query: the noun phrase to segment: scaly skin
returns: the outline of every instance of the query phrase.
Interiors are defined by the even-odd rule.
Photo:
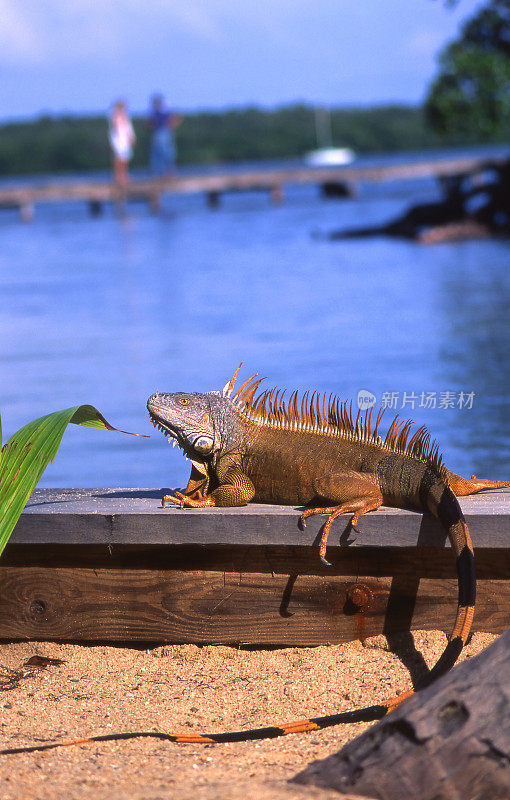
[[[447,470],[424,429],[419,429],[409,441],[409,425],[394,420],[384,441],[378,435],[379,415],[373,429],[370,415],[353,420],[349,409],[335,401],[305,396],[299,408],[295,393],[286,405],[275,391],[254,397],[260,381],[246,381],[234,396],[233,391],[238,369],[223,391],[203,394],[155,394],[147,401],[151,421],[192,459],[192,472],[186,488],[162,499],[185,507],[240,506],[252,501],[308,506],[301,516],[302,524],[311,515],[328,513],[320,545],[320,557],[325,561],[327,536],[334,518],[344,513],[353,514],[351,523],[356,525],[360,516],[382,504],[431,512],[437,517],[449,537],[456,560],[459,588],[457,616],[449,642],[442,656],[417,689],[429,684],[453,666],[467,639],[473,618],[476,584],[472,543],[455,494],[463,496],[485,489],[510,486],[510,482],[465,479]],[[406,692],[380,705],[248,731],[188,735],[149,731],[107,734],[30,747],[0,750],[4,754],[45,750],[84,743],[147,737],[182,743],[214,743],[252,740],[321,729],[342,723],[379,720],[414,692]]]

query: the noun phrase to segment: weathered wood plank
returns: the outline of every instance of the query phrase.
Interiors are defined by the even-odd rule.
[[[285,575],[296,574],[325,576],[342,575],[346,576],[371,575],[375,577],[393,576],[397,577],[414,576],[418,578],[456,578],[455,565],[449,549],[437,548],[330,547],[327,554],[333,565],[326,568],[319,560],[317,547],[228,545],[179,545],[155,546],[113,544],[93,545],[21,545],[9,544],[2,555],[1,566],[85,567],[93,569],[174,569],[186,571],[212,570],[230,573],[256,572]],[[506,580],[510,579],[510,555],[501,549],[476,549],[477,574],[479,578]]]
[[[449,633],[455,616],[456,580],[396,581],[390,578],[297,576],[205,571],[57,568],[25,567],[1,567],[0,572],[0,639],[14,639],[220,643],[240,643],[256,645],[313,645],[338,642],[410,629],[440,629]],[[507,629],[510,604],[510,581],[480,581],[474,630],[499,633]]]
[[[14,531],[11,541],[16,544],[57,543],[78,544],[196,544],[207,545],[222,544],[281,545],[306,546],[315,542],[325,518],[317,517],[309,519],[305,531],[298,528],[300,510],[287,506],[252,504],[242,508],[181,509],[161,506],[162,489],[48,489],[35,491]],[[345,533],[348,519],[338,519],[329,540],[333,546],[339,543],[350,548],[373,547],[439,547],[448,546],[444,532],[432,515],[384,507],[363,517],[360,523],[361,534]],[[476,547],[510,548],[510,490],[498,490],[459,500]]]

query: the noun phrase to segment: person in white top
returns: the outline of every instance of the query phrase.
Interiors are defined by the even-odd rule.
[[[129,180],[128,171],[128,165],[132,155],[136,138],[132,124],[127,111],[126,103],[122,100],[118,100],[114,105],[109,120],[109,140],[113,155],[114,177],[116,183],[120,186],[126,186]]]

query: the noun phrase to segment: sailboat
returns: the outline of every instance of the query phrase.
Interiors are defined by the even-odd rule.
[[[328,108],[320,107],[315,107],[315,129],[318,148],[305,154],[304,159],[305,163],[309,166],[318,167],[341,166],[351,163],[356,157],[354,152],[351,148],[334,147],[332,143],[331,114]]]

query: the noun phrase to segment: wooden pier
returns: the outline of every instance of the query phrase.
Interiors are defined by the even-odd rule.
[[[341,196],[354,194],[356,185],[362,182],[375,182],[434,177],[438,178],[466,174],[484,169],[484,165],[502,163],[507,159],[503,158],[482,158],[431,159],[392,165],[370,166],[352,166],[329,168],[308,168],[304,167],[269,170],[250,170],[234,172],[223,172],[194,175],[177,175],[162,179],[133,179],[125,189],[107,180],[102,181],[82,179],[53,181],[0,188],[0,209],[18,209],[23,220],[28,221],[33,218],[35,206],[43,203],[76,202],[87,203],[92,214],[99,214],[105,203],[122,204],[131,201],[145,201],[155,213],[159,210],[163,196],[170,194],[204,194],[211,208],[217,206],[222,194],[230,192],[263,191],[268,193],[273,203],[283,202],[285,186],[311,184],[321,187],[325,194]]]
[[[384,507],[361,518],[359,535],[345,529],[348,520],[338,519],[333,528],[327,554],[333,566],[323,567],[318,556],[318,537],[322,519],[312,516],[305,531],[298,529],[299,508],[251,504],[244,508],[162,509],[160,489],[35,490],[0,560],[0,639],[10,640],[222,643],[256,645],[305,646],[334,643],[413,629],[438,629],[450,632],[457,606],[457,584],[454,559],[443,530],[431,515]],[[510,613],[510,496],[507,490],[497,490],[460,500],[473,539],[479,586],[473,630],[497,633],[507,630]]]

